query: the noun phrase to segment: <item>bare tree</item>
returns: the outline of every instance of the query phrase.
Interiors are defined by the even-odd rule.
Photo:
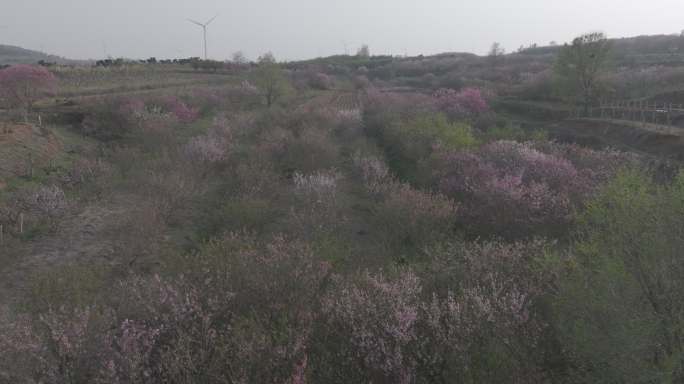
[[[494,42],[491,47],[488,56],[493,65],[499,62],[501,57],[505,55],[505,50],[501,45],[500,43],[496,42]]]
[[[247,64],[248,61],[246,57],[242,51],[237,51],[232,54],[232,62],[236,64],[242,65]]]
[[[494,42],[491,47],[489,52],[489,56],[501,56],[505,54],[505,48],[503,48],[499,42]]]
[[[600,32],[595,32],[576,37],[570,45],[565,45],[561,50],[555,64],[555,72],[562,81],[563,91],[582,105],[584,114],[588,115],[590,106],[598,98],[601,86],[600,81],[600,75],[607,62],[610,47],[606,35]]]
[[[371,57],[370,56],[370,53],[369,46],[365,44],[360,48],[358,49],[357,54],[358,57],[367,58]]]

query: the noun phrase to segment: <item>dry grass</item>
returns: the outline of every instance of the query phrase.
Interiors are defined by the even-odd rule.
[[[225,84],[235,81],[235,77],[224,73],[210,73],[194,71],[184,67],[159,65],[155,66],[131,65],[118,68],[84,67],[61,67],[55,70],[56,75],[59,79],[59,90],[55,96],[60,97],[69,97],[95,95],[123,92],[130,92],[182,86],[212,85]]]
[[[0,179],[9,177],[25,175],[32,161],[34,167],[44,167],[59,154],[62,147],[62,143],[58,137],[49,129],[41,129],[29,124],[21,124],[0,122]]]

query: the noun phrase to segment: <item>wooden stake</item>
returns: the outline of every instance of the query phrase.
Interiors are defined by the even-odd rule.
[[[29,152],[28,157],[29,173],[29,178],[32,179],[33,177],[33,162],[32,153]]]

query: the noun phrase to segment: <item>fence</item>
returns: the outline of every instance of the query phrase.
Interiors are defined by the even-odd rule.
[[[682,117],[684,117],[684,107],[682,104],[664,103],[657,103],[645,101],[601,101],[598,106],[589,107],[585,114],[584,109],[579,109],[574,112],[575,117],[583,117],[609,119],[625,120],[661,125],[671,125]]]

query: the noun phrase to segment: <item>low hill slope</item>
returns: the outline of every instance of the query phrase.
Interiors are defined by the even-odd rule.
[[[0,65],[27,64],[35,64],[42,60],[46,62],[52,62],[60,64],[75,64],[76,61],[66,59],[61,57],[27,49],[15,46],[5,45],[0,45]]]

